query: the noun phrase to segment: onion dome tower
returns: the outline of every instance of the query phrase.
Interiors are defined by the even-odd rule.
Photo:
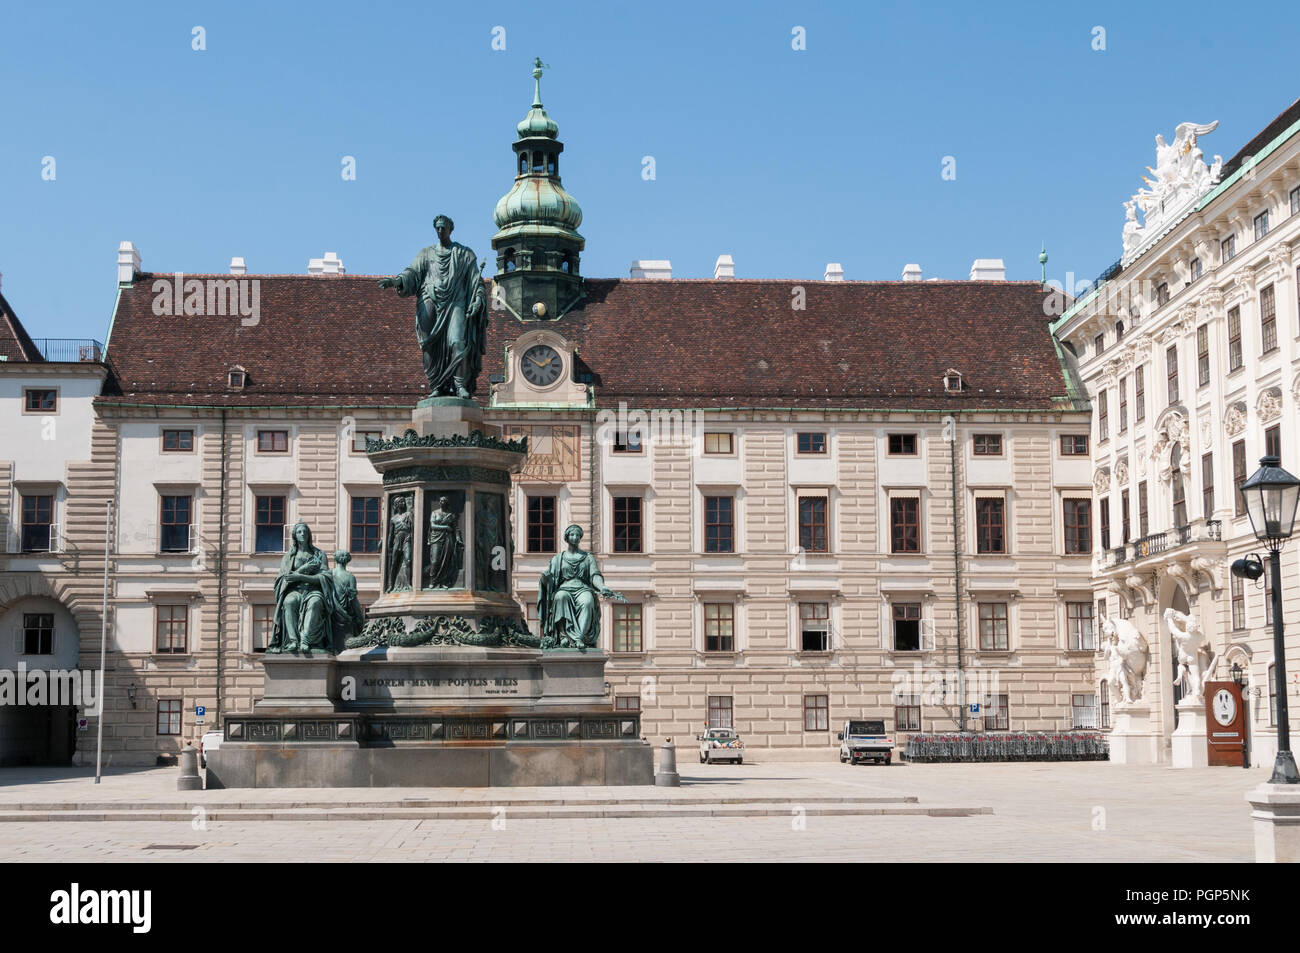
[[[521,319],[554,319],[573,306],[581,295],[580,256],[586,241],[576,230],[583,218],[579,203],[562,188],[558,167],[563,145],[557,138],[558,126],[548,115],[540,99],[541,60],[537,58],[532,74],[535,81],[534,99],[528,114],[517,126],[518,139],[513,143],[516,175],[513,187],[495,206],[494,219],[498,229],[491,242],[497,256],[496,284],[507,306]]]

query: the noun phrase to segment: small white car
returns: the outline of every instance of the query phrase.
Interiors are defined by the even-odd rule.
[[[737,764],[743,764],[744,746],[735,730],[728,728],[712,728],[696,738],[700,743],[700,763],[711,763],[721,761],[732,761]]]
[[[223,734],[221,730],[215,729],[207,732],[202,736],[199,746],[199,759],[201,768],[206,768],[206,753],[212,751],[218,750],[223,739]]]
[[[840,763],[850,762],[855,765],[861,762],[869,760],[889,765],[892,758],[893,742],[886,733],[884,720],[850,720],[845,722],[837,737],[840,742]]]

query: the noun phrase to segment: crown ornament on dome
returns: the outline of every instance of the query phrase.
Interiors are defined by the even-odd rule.
[[[519,138],[545,137],[554,139],[558,134],[558,125],[546,112],[540,98],[540,81],[544,69],[550,68],[548,64],[543,64],[539,56],[535,60],[532,75],[535,81],[535,90],[533,103],[527,115],[516,127]]]

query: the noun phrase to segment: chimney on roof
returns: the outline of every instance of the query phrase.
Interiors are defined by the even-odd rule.
[[[970,280],[993,281],[1006,281],[1006,271],[1003,259],[975,259],[972,265],[970,273]]]
[[[247,270],[244,257],[231,257],[229,272],[232,275],[245,275]]]
[[[735,276],[735,265],[733,257],[729,254],[722,254],[717,259],[715,263],[714,274],[714,279],[733,279]]]
[[[117,256],[118,278],[119,285],[128,285],[132,283],[135,275],[141,272],[141,256],[131,241],[122,241],[119,246]]]
[[[672,269],[670,260],[634,260],[631,265],[630,278],[663,279],[670,279],[672,275]]]
[[[335,252],[326,252],[323,258],[315,259],[309,259],[308,270],[308,275],[337,275],[346,273],[344,265]]]
[[[826,264],[824,275],[824,281],[844,281],[844,271],[841,263],[830,262]]]
[[[920,265],[916,263],[907,263],[903,269],[902,276],[902,281],[922,281],[922,269]]]

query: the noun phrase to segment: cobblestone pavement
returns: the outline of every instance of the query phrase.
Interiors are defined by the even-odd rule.
[[[508,808],[495,820],[419,820],[208,822],[204,831],[187,822],[0,822],[0,861],[443,861],[746,861],[1141,861],[1146,862],[1253,861],[1252,828],[1244,793],[1267,778],[1268,769],[1192,769],[1111,765],[1103,763],[852,766],[835,763],[755,763],[741,766],[682,764],[684,794],[719,798],[789,796],[789,817],[511,819]],[[115,773],[94,787],[82,773],[0,770],[0,803],[102,800],[215,803],[222,799],[329,802],[392,797],[474,798],[490,804],[500,793],[488,789],[320,790],[304,791],[176,792],[174,768]],[[798,816],[798,797],[811,792],[834,796],[915,795],[921,802],[993,807],[992,815],[961,817]],[[556,799],[578,796],[682,796],[671,789],[565,789],[530,789]]]

